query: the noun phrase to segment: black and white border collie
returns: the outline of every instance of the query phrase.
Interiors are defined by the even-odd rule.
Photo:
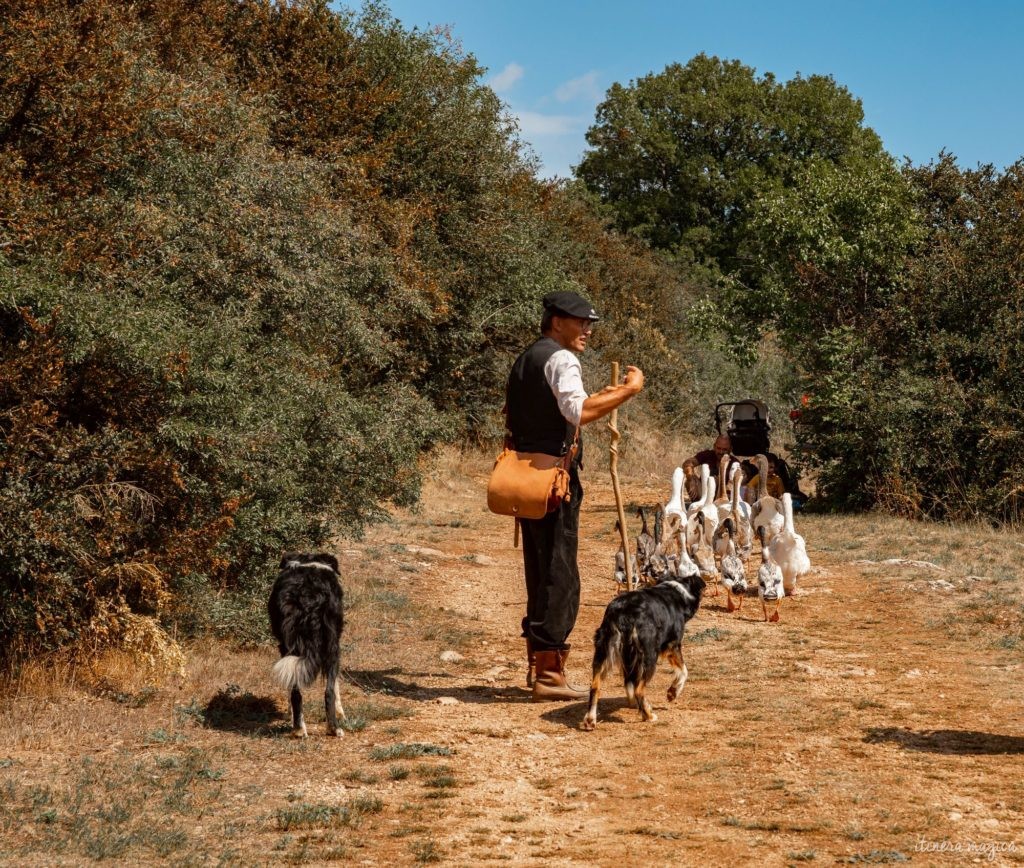
[[[706,584],[698,572],[685,576],[678,576],[673,568],[663,574],[657,584],[617,596],[608,604],[601,624],[595,633],[594,642],[595,646],[588,711],[582,722],[582,729],[590,731],[596,728],[598,699],[601,682],[616,667],[622,672],[629,701],[638,705],[642,721],[653,721],[657,719],[645,694],[646,687],[653,677],[659,660],[665,658],[676,674],[668,689],[667,700],[672,703],[683,689],[688,675],[683,658],[681,645],[685,624],[697,613]]]
[[[273,677],[290,695],[292,718],[292,735],[306,738],[307,732],[302,711],[302,690],[310,686],[321,673],[326,679],[325,701],[327,734],[334,737],[343,734],[338,725],[338,717],[345,718],[339,695],[340,639],[344,624],[342,591],[338,561],[333,555],[322,553],[293,553],[285,554],[280,563],[280,572],[273,586],[268,603],[271,630],[278,643],[282,658],[273,666]]]

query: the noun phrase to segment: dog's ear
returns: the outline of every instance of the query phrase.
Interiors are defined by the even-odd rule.
[[[314,561],[329,566],[336,574],[340,574],[339,562],[334,555],[327,553],[318,553],[311,559]]]
[[[298,552],[286,552],[282,557],[280,562],[279,569],[285,569],[289,562],[301,560],[302,555]]]

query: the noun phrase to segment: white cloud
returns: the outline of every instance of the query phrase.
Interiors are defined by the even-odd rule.
[[[560,115],[549,115],[531,111],[520,110],[513,112],[518,119],[520,132],[527,140],[531,136],[540,136],[563,135],[576,133],[586,128],[587,118],[582,116]]]
[[[603,92],[597,83],[598,73],[595,69],[583,75],[565,82],[558,86],[554,93],[556,99],[563,103],[582,98],[592,102],[600,100],[603,96]]]
[[[548,114],[533,111],[509,109],[513,118],[517,120],[521,138],[540,159],[541,163],[539,173],[542,178],[571,177],[571,166],[579,162],[584,146],[584,134],[592,118],[586,115]]]
[[[525,71],[523,67],[517,63],[511,61],[503,70],[492,77],[488,82],[490,86],[497,94],[508,90],[518,81],[523,77]]]

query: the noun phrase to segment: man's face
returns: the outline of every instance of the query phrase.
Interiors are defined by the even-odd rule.
[[[731,444],[727,437],[719,437],[714,443],[714,451],[719,458],[729,453],[731,448]]]
[[[552,318],[551,335],[564,348],[580,352],[584,351],[593,328],[593,321],[578,317],[557,315]]]

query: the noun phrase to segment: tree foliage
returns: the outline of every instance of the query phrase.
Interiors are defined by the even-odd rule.
[[[663,72],[642,77],[628,86],[614,85],[598,108],[596,122],[586,136],[591,147],[578,168],[578,176],[612,209],[618,226],[684,259],[713,264],[726,274],[746,270],[744,244],[753,205],[766,194],[795,185],[806,161],[818,159],[840,166],[854,157],[876,155],[882,150],[877,136],[864,125],[860,103],[829,77],[813,76],[779,84],[771,74],[759,76],[749,66],[700,54],[684,65],[670,64]]]
[[[801,425],[803,452],[821,470],[820,489],[826,501],[845,508],[882,505],[906,515],[1019,520],[1021,498],[1015,455],[1021,444],[1021,316],[1021,203],[1024,198],[1024,177],[1020,163],[1000,175],[990,167],[963,172],[951,155],[941,154],[935,162],[919,167],[905,166],[895,198],[883,190],[862,199],[871,206],[838,258],[841,268],[828,267],[830,256],[825,244],[795,245],[789,290],[814,317],[801,319],[794,342],[810,402]],[[785,211],[799,223],[801,208],[797,202]],[[899,209],[877,207],[899,201]]]
[[[899,168],[864,123],[860,103],[829,77],[813,76],[781,83],[740,63],[701,55],[610,91],[588,135],[590,149],[579,166],[579,176],[608,209],[618,227],[671,254],[682,271],[710,288],[686,310],[686,321],[712,343],[716,340],[741,360],[759,361],[755,345],[765,335],[784,349],[807,405],[798,429],[802,458],[817,469],[821,502],[851,509],[882,505],[910,515],[1018,517],[1021,493],[1012,455],[1020,447],[1021,365],[1021,164],[997,175],[990,166],[963,172],[947,153],[928,166]]]
[[[598,304],[623,297],[630,270],[659,287],[669,272],[635,244],[617,242],[580,196],[539,182],[497,97],[481,83],[482,69],[441,32],[406,31],[379,5],[340,13],[321,0],[148,0],[127,4],[106,0],[13,0],[0,15],[0,647],[13,656],[40,649],[121,642],[154,656],[168,645],[160,627],[173,619],[182,629],[242,630],[231,601],[251,601],[259,637],[263,596],[271,565],[284,549],[323,545],[336,531],[352,534],[418,495],[420,457],[437,442],[493,433],[510,358],[536,329],[540,296],[553,289],[586,287]],[[644,340],[607,333],[607,350],[647,348],[640,361],[671,353],[659,330],[645,325]]]

